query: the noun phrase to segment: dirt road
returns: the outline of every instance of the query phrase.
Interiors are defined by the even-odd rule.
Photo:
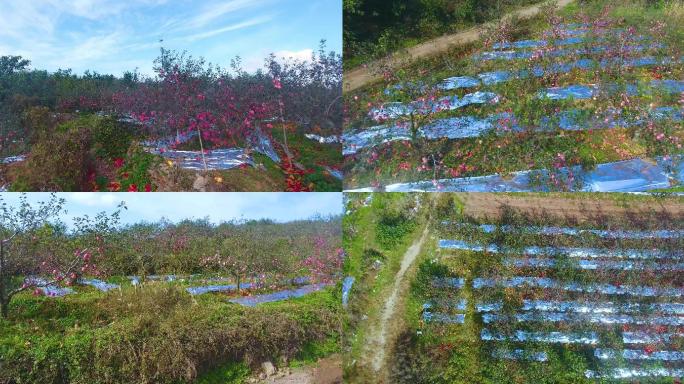
[[[338,354],[324,359],[319,360],[315,366],[310,366],[293,369],[288,375],[271,377],[259,383],[266,384],[341,384],[343,380],[343,375],[341,358]]]
[[[505,207],[528,214],[550,216],[572,220],[579,222],[595,221],[605,217],[609,217],[617,219],[642,218],[650,217],[656,219],[663,215],[684,219],[684,205],[681,198],[655,198],[635,199],[627,196],[627,200],[613,199],[606,196],[601,197],[596,195],[576,194],[572,197],[563,197],[563,194],[556,194],[552,196],[536,196],[528,194],[517,195],[513,194],[471,193],[456,193],[464,205],[464,214],[481,219],[500,217]]]
[[[395,277],[391,292],[382,310],[379,322],[372,327],[367,339],[365,353],[372,368],[378,375],[378,383],[383,383],[387,381],[384,376],[387,372],[384,368],[386,361],[386,352],[391,346],[389,342],[390,337],[389,333],[391,329],[396,329],[392,322],[402,318],[395,315],[397,309],[405,296],[408,283],[404,276],[419,254],[424,242],[428,235],[427,225],[422,233],[421,237],[408,248],[403,256],[400,268]]]
[[[456,46],[462,46],[477,41],[480,37],[481,33],[489,23],[457,33],[439,37],[425,42],[393,54],[389,58],[381,60],[383,62],[389,60],[390,65],[393,63],[398,63],[400,59],[412,61],[418,58],[428,57],[438,54]],[[353,91],[380,79],[381,75],[374,73],[372,69],[379,66],[380,61],[343,73],[344,92]],[[546,3],[532,5],[518,10],[505,15],[502,19],[510,18],[515,16],[522,19],[528,19],[538,15]],[[556,8],[561,9],[575,0],[552,0]]]

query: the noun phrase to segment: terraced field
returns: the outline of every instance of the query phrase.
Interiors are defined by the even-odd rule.
[[[573,4],[556,13],[549,10],[544,16],[527,21],[503,23],[484,34],[481,42],[446,53],[437,58],[390,68],[382,68],[386,81],[345,95],[348,113],[343,140],[345,159],[345,188],[350,191],[585,191],[608,192],[647,191],[677,188],[684,180],[684,171],[681,164],[684,79],[682,75],[684,64],[681,23],[684,14],[680,4],[666,2],[658,6],[617,1],[594,1],[580,6]]]
[[[684,221],[679,214],[660,213],[606,216],[584,212],[586,220],[508,208],[499,217],[479,218],[463,215],[462,199],[446,193],[442,201],[454,200],[450,213],[445,213],[431,225],[437,251],[429,257],[422,257],[407,302],[408,327],[398,341],[393,353],[392,382],[538,382],[542,383],[625,382],[674,383],[684,375],[684,289],[683,270]],[[553,197],[546,197],[548,206],[553,204]]]

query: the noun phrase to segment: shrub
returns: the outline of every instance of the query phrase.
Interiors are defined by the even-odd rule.
[[[152,185],[152,178],[150,170],[153,169],[163,161],[159,157],[147,152],[138,144],[133,144],[128,148],[128,152],[124,152],[126,160],[123,166],[119,171],[121,190],[126,191],[144,191],[147,187]]]
[[[28,141],[31,143],[36,143],[42,138],[49,137],[55,129],[53,116],[48,107],[31,107],[22,115],[22,124],[27,133]]]
[[[435,209],[437,217],[446,219],[451,218],[455,213],[456,215],[455,208],[454,197],[448,193],[443,193],[438,195],[435,205]]]
[[[96,156],[112,159],[125,156],[131,144],[133,136],[131,130],[126,127],[121,125],[112,117],[106,117],[98,120],[93,130],[93,142]]]
[[[118,123],[114,117],[102,117],[92,114],[88,114],[63,123],[59,125],[58,130],[64,132],[86,128],[92,132],[92,142],[95,155],[101,158],[111,159],[124,157],[131,143],[133,136],[131,129]]]
[[[43,137],[33,146],[25,164],[17,168],[18,174],[12,186],[13,191],[67,191],[80,190],[82,186],[86,185],[88,180],[88,172],[93,163],[90,151],[92,136],[90,129],[85,127],[65,132],[57,132],[49,137]]]

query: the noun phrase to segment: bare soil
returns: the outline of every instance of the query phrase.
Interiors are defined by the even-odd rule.
[[[480,219],[497,219],[508,208],[528,215],[539,216],[550,216],[556,218],[579,222],[599,222],[605,218],[628,221],[652,218],[656,220],[660,217],[665,217],[677,219],[684,219],[684,205],[681,198],[646,198],[640,199],[629,196],[624,199],[617,198],[607,195],[603,196],[579,194],[575,194],[571,197],[563,197],[563,193],[547,196],[536,196],[529,194],[456,193],[464,205],[464,214]]]
[[[334,355],[327,358],[319,360],[317,364],[313,366],[302,367],[294,369],[288,374],[284,376],[275,376],[262,381],[260,383],[277,384],[341,384],[343,381],[342,361],[340,355]]]

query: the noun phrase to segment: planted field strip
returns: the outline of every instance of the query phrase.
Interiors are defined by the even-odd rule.
[[[80,282],[79,283],[86,285],[92,286],[103,292],[107,292],[111,290],[120,288],[120,285],[106,282],[98,279],[82,279],[78,281]]]
[[[197,136],[197,132],[193,131],[170,138],[164,138],[157,140],[149,140],[142,143],[148,152],[161,156],[171,161],[177,162],[181,168],[192,170],[204,170],[206,165],[206,170],[226,170],[244,166],[254,165],[253,159],[245,148],[228,148],[200,151],[171,149],[175,146],[184,143]],[[275,162],[281,162],[273,147],[270,139],[259,132],[251,139],[254,150],[267,156]],[[3,158],[0,163],[7,164],[26,161],[26,155],[20,155]],[[334,143],[337,138],[326,138],[318,137],[327,143]]]
[[[204,151],[178,150],[174,149],[175,146],[185,143],[192,139],[198,135],[197,131],[189,131],[170,138],[164,138],[157,140],[143,142],[148,152],[159,155],[169,160],[178,162],[181,168],[192,170],[204,170],[206,165],[206,170],[224,170],[231,169],[243,166],[254,165],[252,158],[247,150],[243,148],[224,148]],[[271,141],[260,129],[256,129],[248,139],[253,150],[267,156],[276,163],[281,161],[274,149]]]
[[[225,170],[248,165],[254,165],[253,161],[247,150],[243,148],[223,148],[203,151],[181,150],[175,150],[176,146],[187,142],[198,136],[198,131],[194,130],[179,132],[176,136],[144,141],[143,144],[148,152],[159,155],[169,160],[178,162],[181,168],[193,170],[204,170],[206,165],[206,170]],[[273,147],[271,141],[260,129],[256,129],[248,139],[253,150],[269,157],[275,162],[281,162]],[[120,120],[137,124],[145,125],[131,116]]]
[[[207,286],[189,287],[185,290],[192,295],[199,295],[214,292],[220,292],[237,291],[237,284],[229,284],[227,285],[211,285]],[[249,283],[240,283],[240,289],[250,289],[257,284],[247,282]]]
[[[438,298],[434,298],[423,304],[422,309],[422,319],[426,322],[435,322],[444,323],[463,324],[465,321],[465,312],[467,308],[467,299],[460,299],[456,301],[450,299]],[[458,290],[464,287],[465,280],[461,278],[438,277],[433,279],[431,284],[433,288],[440,291],[451,290]]]
[[[454,110],[467,105],[476,104],[484,104],[488,103],[493,104],[498,102],[498,97],[495,93],[479,91],[467,94],[460,98],[457,96],[446,96],[434,101],[417,101],[410,104],[398,103],[389,103],[385,104],[379,108],[371,109],[370,114],[374,120],[383,120],[396,118],[403,115],[410,115],[411,113],[426,114],[435,113],[448,110]]]
[[[574,178],[572,183],[560,183],[572,191],[595,192],[646,192],[651,190],[670,187],[673,181],[684,182],[684,162],[673,169],[662,160],[655,164],[638,158],[630,160],[600,164],[593,170],[586,171],[580,166],[559,168],[556,172],[567,177],[571,171]],[[544,181],[550,179],[551,175],[556,175],[548,170],[517,171],[507,175],[494,174],[483,176],[430,180],[414,182],[389,184],[383,188],[387,192],[547,192],[552,189]],[[346,190],[346,192],[371,192],[376,190],[372,187],[361,188]]]
[[[556,322],[612,325],[616,324],[653,325],[658,325],[679,326],[684,325],[684,317],[674,316],[665,317],[659,316],[638,317],[629,315],[617,314],[574,314],[549,312],[547,313],[518,313],[511,315],[491,314],[487,313],[482,315],[483,322],[486,324],[498,322],[516,322],[520,323],[527,322],[531,323],[538,322]]]
[[[38,277],[30,277],[25,279],[26,283],[34,286],[46,296],[51,297],[62,297],[76,292],[73,289],[68,287],[61,287],[42,278]],[[98,279],[79,279],[77,283],[84,285],[92,286],[103,292],[107,292],[114,289],[120,288],[120,285],[106,282]]]
[[[615,229],[611,230],[595,229],[582,229],[567,227],[555,227],[551,226],[537,227],[533,226],[523,227],[518,227],[507,225],[482,224],[474,226],[472,224],[460,223],[455,223],[443,220],[442,225],[459,229],[470,228],[476,228],[482,232],[490,234],[499,231],[506,233],[516,233],[533,234],[551,236],[561,235],[572,236],[579,236],[587,234],[609,239],[671,239],[684,237],[684,230],[653,230],[649,231],[627,230]]]
[[[439,119],[418,128],[416,136],[431,139],[449,138],[454,139],[477,137],[493,130],[499,133],[512,132],[522,132],[529,128],[518,125],[515,116],[509,113],[497,113],[485,117],[463,116]],[[624,116],[619,110],[605,112],[598,116],[576,109],[570,109],[545,118],[533,130],[537,132],[545,132],[557,129],[571,131],[595,129],[606,129],[641,125],[647,122],[643,117]],[[435,102],[417,102],[410,106],[392,103],[372,112],[375,116],[396,117],[413,113],[424,114],[447,110],[452,110],[470,104],[497,103],[499,98],[496,94],[489,92],[477,92],[460,99],[456,96],[442,98]],[[352,155],[360,150],[393,141],[411,140],[412,136],[409,123],[403,122],[390,125],[381,125],[362,130],[352,131],[343,134],[343,155]],[[565,87],[549,88],[539,93],[539,97],[557,100],[570,98],[586,100],[602,93],[600,87],[595,85],[572,85]],[[648,120],[664,120],[681,121],[684,117],[684,111],[679,107],[664,106],[645,110]],[[649,84],[655,89],[671,93],[684,93],[684,82],[676,80],[653,81]],[[637,85],[631,85],[626,88],[630,94],[637,94]]]
[[[167,159],[179,162],[181,168],[193,170],[205,170],[205,160],[207,170],[222,170],[236,168],[241,166],[254,164],[251,159],[244,149],[237,148],[231,149],[220,149],[208,151],[203,154],[199,151],[168,150],[152,152],[162,156]]]
[[[465,314],[454,314],[452,315],[444,313],[434,313],[426,311],[427,312],[423,312],[423,319],[427,322],[455,323],[460,324],[464,323],[465,319]]]
[[[587,270],[621,270],[626,271],[630,270],[659,271],[684,271],[684,263],[666,264],[650,263],[626,261],[600,260],[587,260],[581,259],[570,265],[573,268]],[[506,258],[503,262],[505,266],[520,268],[555,268],[558,264],[555,259],[535,258]],[[564,267],[569,267],[565,263]]]
[[[0,163],[5,164],[10,164],[18,162],[22,162],[25,161],[27,156],[25,155],[18,155],[16,156],[11,156],[3,158],[2,159],[0,162]]]
[[[684,119],[684,109],[675,107],[666,106],[642,111],[646,118],[639,116],[626,116],[619,110],[608,110],[598,115],[578,109],[572,109],[558,112],[553,117],[546,117],[540,121],[539,126],[533,129],[537,132],[546,132],[558,129],[569,131],[596,129],[607,129],[619,127],[629,127],[642,125],[651,120],[661,120],[680,121]],[[497,113],[486,117],[468,116],[463,116],[440,119],[434,121],[421,127],[417,130],[416,136],[431,139],[438,139],[442,138],[455,139],[476,137],[494,130],[498,133],[513,132],[522,132],[527,129],[519,125],[514,115],[509,113]],[[351,155],[362,149],[393,141],[411,140],[412,135],[408,123],[401,123],[390,126],[378,126],[363,130],[344,134],[343,155]],[[570,89],[550,91],[555,95],[567,94],[575,92],[580,93],[586,91],[590,98],[591,90],[582,86],[581,89]],[[376,112],[396,115],[401,111],[405,111],[407,107],[403,106],[391,106],[384,110]]]
[[[594,55],[604,53],[612,50],[612,46],[596,46],[591,48],[569,49],[531,50],[488,51],[478,54],[473,57],[474,60],[479,60],[485,61],[492,60],[503,60],[507,61],[514,60],[524,60],[542,56],[549,57],[556,57]],[[665,48],[664,44],[655,43],[647,45],[628,45],[621,47],[622,52],[640,52],[645,50]],[[569,38],[556,41],[562,44],[555,44],[555,46],[560,46],[574,44],[581,42],[586,42],[586,40],[579,38]]]
[[[510,278],[474,278],[472,285],[474,289],[495,288],[519,288],[524,287],[545,289],[577,293],[611,295],[645,297],[680,297],[684,296],[684,288],[652,286],[630,286],[611,284],[606,283],[602,284],[565,283],[549,278],[530,276],[518,276]]]
[[[603,59],[599,61],[587,58],[579,59],[573,62],[561,63],[555,63],[546,67],[542,66],[536,66],[529,70],[526,69],[513,72],[506,70],[499,70],[481,73],[477,75],[478,79],[476,85],[490,86],[516,79],[528,79],[530,76],[540,78],[546,75],[567,73],[575,69],[583,71],[595,70],[599,69],[604,70],[617,67],[628,68],[635,68],[662,65],[674,64],[678,61],[663,57],[656,57],[648,55],[634,58],[621,58]],[[446,78],[443,82],[437,85],[437,89],[446,90],[452,90],[460,88],[467,88],[470,86],[455,80],[459,77]],[[684,56],[678,62],[684,62]]]
[[[521,249],[506,249],[495,244],[481,245],[460,240],[455,240],[441,239],[439,242],[439,248],[481,252],[485,251],[491,253],[502,253],[513,252],[519,254],[539,256],[538,255],[548,256],[561,255],[571,258],[604,258],[637,259],[667,259],[680,260],[684,257],[684,253],[680,252],[672,252],[650,249],[629,249],[609,250],[596,248],[576,247],[552,247],[528,246]]]
[[[653,368],[649,369],[643,369],[635,368],[637,369],[618,368],[603,374],[590,370],[586,371],[586,378],[605,378],[620,379],[643,378],[670,377],[684,377],[684,369]]]
[[[680,315],[684,315],[684,303],[662,303],[644,304],[635,302],[615,303],[611,302],[589,301],[571,301],[531,300],[527,299],[523,301],[520,310],[525,311],[548,312],[564,312],[581,313],[600,314],[629,313],[633,314],[646,313],[658,313]],[[497,312],[503,310],[503,302],[492,302],[488,303],[480,303],[476,304],[476,311],[480,313]]]
[[[527,360],[540,362],[544,362],[548,361],[548,354],[545,352],[533,352],[521,349],[516,349],[511,351],[503,349],[499,349],[492,352],[491,356],[498,359],[517,360]]]
[[[301,297],[324,288],[332,284],[324,283],[309,284],[311,279],[307,276],[300,276],[280,282],[282,284],[288,284],[301,285],[297,288],[280,290],[271,293],[237,298],[228,301],[247,306],[253,306],[263,303],[280,301],[296,297]],[[27,282],[35,285],[46,297],[60,297],[77,292],[72,289],[51,284],[43,278],[32,277],[27,278]],[[227,284],[223,285],[205,285],[185,288],[190,295],[198,295],[215,292],[224,292],[237,291],[237,284]],[[77,283],[94,287],[101,291],[106,292],[120,288],[120,285],[106,282],[98,279],[79,279]],[[170,282],[202,279],[200,275],[193,275],[182,277],[175,275],[149,275],[144,278],[149,281],[157,281]],[[247,282],[240,284],[240,289],[251,289],[259,286],[261,282]],[[141,281],[139,276],[129,276],[132,285],[139,285]],[[215,281],[226,280],[226,278],[218,277],[203,280],[207,281]]]
[[[312,140],[316,141],[322,144],[331,144],[340,143],[342,139],[338,136],[328,136],[326,137],[314,134],[305,134],[304,136],[309,139]]]
[[[594,355],[596,358],[604,360],[612,360],[620,357],[627,360],[650,360],[673,361],[684,361],[684,352],[676,351],[656,351],[648,353],[641,350],[628,349],[619,351],[608,349],[595,349]]]
[[[348,307],[349,300],[349,296],[355,280],[356,279],[352,276],[348,276],[343,280],[342,291],[342,304],[344,308]]]
[[[311,293],[321,290],[330,285],[330,284],[321,283],[317,284],[313,284],[294,289],[279,291],[267,294],[242,297],[241,298],[229,299],[230,302],[239,304],[244,306],[253,307],[260,304],[281,301],[293,298],[302,297]]]
[[[493,85],[516,79],[525,79],[531,76],[536,77],[543,77],[544,75],[565,73],[575,69],[586,71],[594,69],[607,69],[616,67],[631,68],[674,64],[684,62],[684,57],[680,57],[679,61],[668,57],[657,57],[649,55],[639,57],[602,59],[598,61],[590,58],[584,58],[569,62],[563,63],[554,63],[548,66],[537,65],[528,70],[526,69],[515,72],[507,70],[498,70],[480,73],[474,76],[455,76],[444,79],[435,85],[436,89],[444,91]],[[391,87],[385,93],[390,95],[396,87]],[[421,89],[427,90],[427,86],[421,85]]]
[[[546,38],[551,40],[521,40],[509,42],[508,41],[493,43],[492,49],[529,48],[537,48],[541,46],[554,45],[563,45],[562,40],[574,37],[586,37],[590,35],[594,35],[593,41],[599,41],[604,40],[608,37],[620,37],[625,40],[643,40],[647,37],[631,33],[628,29],[582,23],[567,23],[557,25],[542,32],[542,38]],[[582,39],[581,41],[575,40],[575,43],[581,43],[588,40]],[[573,44],[573,41],[568,41],[566,45]],[[592,27],[597,29],[591,30]]]
[[[671,343],[675,339],[679,339],[684,338],[684,332],[659,333],[653,332],[652,333],[640,331],[633,332],[629,331],[622,332],[623,339],[623,343],[628,344],[642,344]]]
[[[605,92],[612,93],[617,93],[621,90],[615,84],[597,85],[594,84],[590,85],[572,85],[560,87],[554,87],[541,91],[538,95],[539,98],[546,98],[554,100],[559,100],[571,98],[580,100],[587,99],[600,95]],[[666,80],[652,80],[649,84],[649,88],[670,93],[679,93],[684,92],[684,81],[668,79]],[[635,96],[639,94],[636,84],[627,84],[626,89],[626,95]]]
[[[549,343],[572,344],[587,344],[594,345],[599,342],[598,334],[594,332],[580,333],[556,332],[530,332],[520,330],[508,335],[494,333],[488,329],[481,330],[481,340],[486,341],[502,341],[529,342]]]
[[[204,285],[185,288],[187,292],[193,295],[198,295],[215,292],[220,292],[237,291],[237,284],[226,284],[222,285]],[[301,276],[291,279],[283,280],[276,283],[279,285],[305,285],[311,283],[311,278],[307,276]],[[253,289],[264,285],[264,280],[260,279],[255,279],[251,282],[240,283],[240,289]],[[207,281],[218,281],[225,280],[228,278],[218,277]],[[166,280],[169,281],[174,281],[177,277],[173,275],[168,275],[173,277],[173,280]]]
[[[471,290],[474,302],[472,308],[475,319],[481,319],[480,339],[495,346],[491,358],[543,364],[553,359],[550,350],[541,346],[548,344],[576,345],[575,350],[589,349],[593,366],[584,373],[587,378],[627,379],[641,377],[677,377],[684,373],[684,353],[680,350],[684,337],[684,290],[678,276],[671,282],[662,274],[634,275],[629,282],[605,282],[611,275],[597,275],[594,271],[681,271],[684,267],[684,254],[679,250],[668,251],[649,243],[654,240],[670,240],[684,237],[684,231],[677,229],[642,230],[620,229],[616,230],[554,226],[521,226],[465,223],[442,221],[442,230],[449,233],[466,229],[475,230],[482,234],[543,235],[538,241],[557,236],[585,236],[601,245],[601,239],[628,239],[633,242],[648,241],[647,248],[553,247],[542,245],[529,245],[518,248],[511,248],[492,243],[477,243],[453,239],[440,239],[437,246],[447,252],[441,256],[448,261],[463,257],[486,259],[489,254],[502,255],[500,267],[493,276],[435,278],[433,286],[452,286]],[[562,281],[553,274],[560,267],[559,258],[564,258],[563,268],[566,272],[568,267],[585,270],[576,279],[565,277]],[[481,253],[477,255],[449,254],[454,251]],[[465,310],[463,321],[471,317]],[[502,291],[507,299],[500,299]]]

